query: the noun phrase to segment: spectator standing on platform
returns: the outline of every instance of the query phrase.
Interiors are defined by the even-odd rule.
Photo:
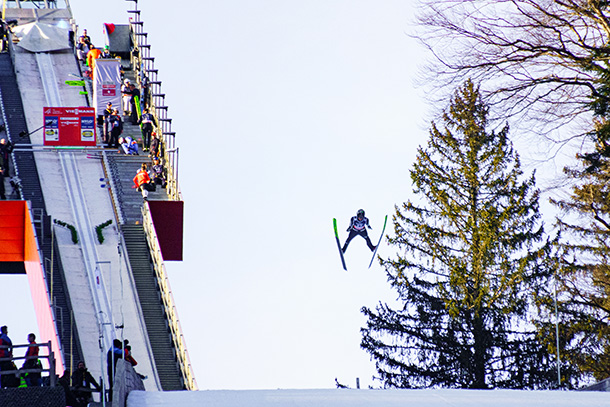
[[[2,345],[6,347],[2,349],[0,349],[0,352],[4,351],[2,358],[3,357],[13,357],[13,345],[11,340],[8,336],[8,328],[7,326],[4,326],[0,327],[0,340],[2,340]]]
[[[3,137],[0,141],[0,200],[6,200],[4,181],[4,177],[10,177],[10,164],[11,154],[13,150],[13,144]]]
[[[107,147],[115,148],[119,148],[119,138],[123,131],[123,122],[120,116],[118,109],[114,109],[113,114],[108,117],[109,126],[110,130],[110,139]]]
[[[151,135],[154,129],[157,124],[155,116],[146,108],[145,108],[140,119],[142,133],[143,139],[143,150],[147,152],[150,148],[151,140]]]
[[[132,94],[130,88],[130,81],[127,77],[124,81],[123,85],[121,87],[122,101],[122,105],[124,113],[124,115],[130,115],[131,99]]]
[[[12,353],[12,342],[8,336],[8,330],[7,326],[2,326],[0,329],[0,359],[7,359],[5,360],[0,360],[0,371],[8,371],[13,370],[14,364],[12,361],[13,354]],[[8,386],[13,376],[4,375],[0,375],[0,387],[4,387]]]
[[[23,369],[39,369],[42,367],[38,358],[39,352],[39,347],[35,341],[36,337],[34,333],[30,333],[28,336],[28,341],[29,345],[25,355],[26,359],[22,366]],[[25,374],[25,380],[28,387],[32,387],[33,386],[37,387],[42,386],[41,373],[39,372],[31,372]]]
[[[86,59],[88,54],[90,50],[90,46],[86,42],[85,38],[83,36],[79,37],[79,38],[77,46],[76,44],[77,56],[78,60],[82,63],[86,63]]]
[[[108,102],[106,107],[103,112],[103,116],[104,120],[103,125],[103,142],[107,144],[109,143],[110,137],[110,126],[108,122],[108,118],[112,115],[114,110],[112,106],[112,102]]]
[[[114,339],[112,348],[107,352],[107,370],[108,374],[109,394],[109,400],[112,401],[112,396],[113,380],[116,367],[118,360],[123,358],[123,350],[121,341],[118,339]]]
[[[144,71],[141,71],[140,76],[141,98],[141,105],[144,109],[144,107],[148,108],[150,105],[149,101],[150,91],[150,82]]]
[[[8,177],[10,174],[9,166],[10,162],[10,155],[14,148],[13,144],[3,137],[0,141],[0,155],[2,156],[3,162],[2,166],[4,170],[4,176]]]
[[[132,83],[130,83],[129,88],[131,93],[130,106],[131,117],[130,117],[132,125],[137,125],[139,121],[138,105],[140,102],[140,92],[138,88]]]
[[[92,401],[92,390],[91,386],[92,384],[97,391],[101,391],[101,387],[92,376],[87,369],[85,363],[82,361],[78,361],[77,368],[72,375],[73,394],[79,404],[85,406]]]

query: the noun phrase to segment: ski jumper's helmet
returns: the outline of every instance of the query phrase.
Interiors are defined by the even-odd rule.
[[[360,216],[364,217],[365,215],[365,211],[363,209],[359,209],[357,212],[357,217],[361,217]]]

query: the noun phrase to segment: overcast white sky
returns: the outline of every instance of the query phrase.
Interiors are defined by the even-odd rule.
[[[373,384],[374,364],[359,346],[364,319],[359,308],[395,299],[378,264],[367,269],[371,254],[362,239],[354,239],[346,255],[349,272],[342,271],[332,229],[332,217],[337,217],[343,241],[350,216],[363,207],[371,221],[373,241],[379,237],[384,216],[412,196],[409,174],[417,147],[426,141],[429,109],[413,83],[424,53],[409,36],[414,11],[410,1],[398,0],[262,0],[254,2],[242,0],[190,1],[141,1],[142,17],[159,73],[180,149],[180,181],[186,209],[184,262],[168,264],[170,279],[199,388],[205,389],[332,388],[336,379],[353,387],[358,376],[363,388]],[[70,0],[77,23],[88,31],[96,45],[103,45],[102,23],[127,23],[129,0],[98,1]],[[392,255],[388,245],[380,247],[381,256]],[[12,336],[25,337],[27,329]]]
[[[410,2],[401,1],[226,1],[185,1],[168,8],[168,2],[140,2],[145,30],[148,34],[180,148],[180,180],[186,208],[184,263],[169,265],[170,279],[200,389],[333,388],[335,379],[355,387],[355,377],[360,377],[362,387],[373,385],[374,364],[360,347],[360,328],[365,324],[359,308],[394,298],[378,264],[367,270],[371,254],[362,239],[354,240],[347,253],[348,274],[342,270],[332,230],[332,218],[337,217],[344,240],[348,221],[358,208],[365,209],[378,239],[384,216],[410,195],[409,171],[417,146],[427,138],[423,104],[412,84],[420,58],[416,43],[407,36],[413,16]],[[129,2],[118,0],[99,2],[71,0],[76,21],[101,46],[103,22],[127,23]],[[388,247],[379,250],[388,255]]]

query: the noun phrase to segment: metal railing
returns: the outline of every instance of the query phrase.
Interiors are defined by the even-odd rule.
[[[165,95],[161,90],[161,82],[158,76],[158,70],[154,66],[154,59],[151,55],[151,46],[148,42],[148,34],[143,31],[143,22],[140,18],[140,11],[137,6],[138,0],[129,0],[133,2],[134,9],[127,12],[133,15],[129,19],[134,49],[131,55],[131,63],[136,73],[136,79],[140,85],[143,74],[149,81],[149,90],[150,98],[149,111],[156,116],[158,124],[158,133],[162,146],[162,156],[167,173],[167,193],[171,200],[182,200],[178,182],[179,149],[176,144],[175,134],[172,130],[172,120],[168,115],[168,108],[165,104]]]
[[[172,339],[176,347],[177,356],[183,378],[185,385],[188,390],[197,390],[197,385],[187,349],[185,340],[179,320],[173,296],[167,275],[160,247],[149,208],[148,204],[142,205],[143,223],[144,231],[149,245],[156,277],[165,310],[167,316]]]
[[[28,373],[38,373],[49,372],[49,385],[53,387],[56,385],[56,364],[55,355],[52,349],[51,340],[46,343],[15,345],[11,346],[4,345],[0,345],[0,349],[7,349],[12,348],[13,352],[15,348],[44,347],[48,349],[48,355],[43,355],[16,357],[8,357],[0,358],[0,362],[20,360],[29,360],[46,359],[48,362],[49,368],[23,368],[15,370],[0,370],[0,376],[5,375],[20,375]]]
[[[110,162],[109,162],[107,153],[103,151],[102,157],[104,174],[107,181],[106,182],[110,184],[108,189],[109,195],[112,201],[113,210],[118,224],[120,225],[125,223],[125,219],[121,210],[121,203],[118,196],[119,190],[114,179],[114,175],[112,173]],[[117,191],[114,193],[111,191]]]

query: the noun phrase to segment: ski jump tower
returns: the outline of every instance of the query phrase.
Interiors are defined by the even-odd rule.
[[[131,0],[130,23],[126,25],[105,24],[107,43],[125,77],[140,86],[148,80],[147,105],[158,121],[156,131],[161,141],[160,155],[166,171],[167,186],[150,193],[147,202],[133,187],[132,179],[140,165],[152,161],[147,155],[125,155],[103,146],[101,111],[95,104],[101,94],[120,96],[119,83],[106,82],[103,87],[95,88],[95,71],[91,81],[85,67],[75,58],[74,41],[79,35],[68,1],[4,1],[2,18],[13,28],[4,40],[0,57],[0,111],[3,124],[0,136],[14,144],[9,163],[11,178],[4,178],[8,200],[0,202],[0,274],[27,274],[39,328],[38,343],[50,342],[56,359],[56,373],[61,376],[65,370],[73,371],[78,360],[84,360],[94,377],[106,377],[106,354],[115,339],[128,339],[138,363],[136,370],[149,378],[143,382],[147,390],[193,390],[197,388],[164,265],[167,260],[182,261],[183,203],[178,182],[178,149],[165,102],[136,0]],[[141,139],[141,129],[125,118],[124,136]]]

